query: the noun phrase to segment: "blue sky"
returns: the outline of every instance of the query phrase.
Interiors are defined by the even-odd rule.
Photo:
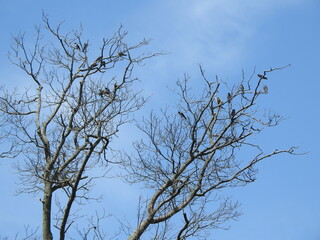
[[[105,36],[110,36],[121,23],[129,33],[128,41],[135,42],[144,38],[152,40],[146,51],[165,51],[169,54],[151,60],[143,67],[137,70],[137,74],[143,82],[146,94],[153,95],[145,110],[170,104],[171,94],[166,87],[174,88],[174,83],[187,72],[196,82],[199,77],[198,64],[202,64],[208,76],[213,78],[217,75],[226,81],[234,82],[241,79],[242,68],[249,76],[255,67],[258,72],[274,67],[292,64],[289,68],[271,74],[269,85],[270,94],[261,103],[262,107],[272,109],[288,118],[279,127],[268,130],[258,140],[268,149],[287,147],[293,145],[300,146],[300,151],[309,153],[302,156],[280,156],[258,164],[259,172],[257,181],[243,188],[231,189],[227,193],[242,204],[241,209],[244,213],[237,222],[232,222],[228,231],[218,230],[214,232],[212,239],[281,240],[285,239],[296,240],[305,239],[320,240],[320,167],[319,140],[320,130],[319,123],[320,55],[320,1],[316,0],[222,0],[194,0],[132,1],[127,0],[111,1],[60,1],[16,0],[6,1],[0,0],[0,83],[9,87],[25,83],[26,76],[8,61],[7,54],[10,47],[11,36],[24,31],[31,37],[34,25],[41,23],[42,9],[48,14],[53,24],[65,21],[66,30],[83,25],[86,37],[97,42]],[[3,183],[0,192],[0,232],[9,235],[22,229],[24,225],[36,226],[39,220],[41,203],[30,195],[15,195],[17,177],[10,167],[10,160],[2,159],[0,163],[0,181]],[[109,195],[108,187],[112,187],[112,197],[106,197],[99,207],[108,206],[118,211],[120,218],[125,218],[129,211],[135,211],[136,207],[132,202],[137,199],[137,191],[113,179],[108,183],[98,183],[97,188]],[[131,206],[132,210],[124,210],[116,206],[119,202]],[[119,143],[130,144],[119,137]],[[133,138],[137,130],[130,130]]]

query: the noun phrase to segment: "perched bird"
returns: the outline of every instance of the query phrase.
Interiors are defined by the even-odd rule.
[[[100,56],[94,61],[99,62],[101,62],[103,58],[104,57]]]
[[[230,93],[228,93],[227,96],[228,103],[230,103],[232,99],[232,97]]]
[[[106,67],[106,62],[105,61],[101,61],[101,65],[102,67]]]
[[[243,95],[244,91],[244,87],[242,83],[239,88],[239,90]]]
[[[96,61],[92,63],[90,67],[93,68],[97,66],[98,65]]]
[[[263,86],[264,93],[267,94],[268,92],[268,87],[267,86]]]
[[[182,118],[187,119],[186,117],[182,112],[178,111],[178,113]]]
[[[110,88],[105,87],[105,91],[104,89],[105,94],[110,94],[111,93],[109,89]]]
[[[221,99],[218,97],[216,97],[216,101],[219,106],[221,103]]]
[[[99,91],[99,95],[102,97],[104,95],[109,95],[111,93],[109,89],[110,88],[105,87],[105,89],[104,90],[100,89]]]
[[[80,48],[78,44],[79,43],[74,43],[74,47],[76,50],[80,50]]]
[[[84,53],[87,49],[88,45],[88,43],[84,43],[82,50]]]
[[[121,57],[127,56],[125,53],[121,52],[120,52],[117,54]]]
[[[232,110],[230,114],[231,122],[233,122],[234,121],[236,112],[235,109],[232,109]]]
[[[261,79],[267,79],[267,77],[263,76],[265,75],[257,74],[257,76]]]
[[[99,93],[99,95],[101,98],[104,94],[104,90],[100,89],[98,95]]]
[[[231,114],[232,119],[235,115],[235,109],[233,109],[231,113]]]

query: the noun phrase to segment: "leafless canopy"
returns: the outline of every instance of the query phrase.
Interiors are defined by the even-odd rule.
[[[146,203],[139,216],[139,224],[128,239],[133,240],[141,239],[147,232],[155,239],[186,239],[191,236],[196,237],[204,236],[206,229],[221,227],[223,223],[239,216],[237,209],[237,203],[233,203],[228,199],[220,198],[217,190],[229,187],[242,186],[255,180],[256,173],[255,164],[262,160],[281,153],[295,154],[293,148],[265,153],[260,146],[256,144],[251,136],[260,132],[264,129],[277,125],[282,118],[278,115],[274,114],[264,117],[256,107],[257,99],[268,93],[264,87],[271,72],[283,68],[271,68],[258,75],[254,74],[247,81],[244,76],[242,81],[231,88],[217,78],[211,82],[207,80],[202,68],[200,67],[203,83],[202,93],[195,93],[190,86],[189,77],[185,76],[184,80],[178,82],[178,96],[181,100],[175,113],[163,109],[161,117],[153,113],[139,126],[148,138],[135,143],[136,154],[127,154],[123,164],[128,173],[126,177],[128,182],[135,183],[142,182],[152,193],[151,197],[146,199]],[[174,231],[168,230],[169,222],[180,217],[182,223],[180,227],[176,226]],[[241,150],[247,153],[237,158]],[[159,234],[158,229],[167,229]]]
[[[89,170],[101,163],[110,164],[107,153],[110,144],[122,125],[131,120],[130,114],[140,108],[146,101],[133,86],[137,80],[133,74],[134,67],[157,54],[142,54],[139,49],[149,43],[145,40],[132,46],[125,43],[126,32],[121,28],[110,38],[104,39],[99,47],[83,38],[82,31],[74,31],[64,34],[59,24],[56,28],[51,26],[46,15],[43,15],[44,28],[36,27],[35,42],[30,47],[23,34],[14,38],[10,58],[13,63],[25,72],[28,77],[24,84],[25,90],[20,87],[12,91],[1,88],[0,105],[0,141],[5,140],[10,149],[1,154],[0,157],[23,155],[25,160],[16,165],[22,180],[21,193],[42,194],[42,240],[53,240],[53,225],[58,231],[59,239],[64,240],[77,217],[72,209],[74,205],[91,198],[92,181],[96,176],[89,175]],[[295,148],[265,152],[253,139],[253,135],[258,134],[266,128],[278,125],[281,119],[280,115],[270,114],[266,117],[257,107],[257,100],[269,92],[267,85],[271,73],[282,68],[271,68],[259,74],[254,74],[248,79],[244,78],[230,89],[227,84],[217,78],[213,81],[208,81],[202,67],[200,71],[203,85],[201,92],[193,91],[188,76],[177,83],[179,103],[174,112],[168,108],[158,114],[153,112],[140,123],[139,127],[148,137],[135,143],[135,154],[123,154],[118,162],[125,170],[124,179],[131,183],[141,183],[145,186],[150,197],[142,197],[137,215],[138,221],[136,228],[127,227],[126,232],[130,240],[147,239],[171,239],[182,240],[190,238],[205,239],[206,230],[225,226],[224,223],[239,216],[238,204],[220,196],[220,189],[245,185],[255,180],[256,173],[255,165],[262,160],[283,153],[295,154]],[[106,239],[102,221],[105,215],[97,214],[96,218],[91,220],[87,228],[78,231],[80,239]],[[62,197],[57,200],[57,208],[52,208],[52,200],[57,194]],[[34,237],[35,231],[28,235]]]
[[[57,192],[65,194],[66,203],[60,203],[57,219],[55,226],[59,231],[60,239],[64,239],[67,231],[73,222],[69,220],[71,209],[76,199],[89,199],[88,193],[91,188],[92,177],[86,175],[89,169],[93,167],[100,161],[108,162],[106,151],[112,139],[118,131],[119,127],[130,120],[130,113],[139,109],[147,101],[132,86],[137,79],[132,75],[134,67],[157,54],[142,54],[140,48],[149,43],[145,40],[137,44],[130,46],[124,42],[127,33],[121,28],[110,38],[104,39],[99,47],[82,37],[82,31],[73,31],[66,34],[62,33],[61,24],[56,27],[51,26],[46,15],[43,15],[43,27],[36,27],[35,42],[30,47],[23,34],[13,38],[13,43],[10,55],[10,60],[27,74],[25,89],[19,88],[12,91],[2,89],[0,100],[0,110],[3,120],[8,126],[2,129],[4,136],[9,136],[14,140],[12,152],[23,154],[25,161],[17,165],[22,181],[21,191],[34,194],[42,193],[43,215],[43,239],[52,239],[51,208],[53,194]]]

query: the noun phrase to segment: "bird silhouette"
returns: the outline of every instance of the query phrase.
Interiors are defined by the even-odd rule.
[[[217,104],[220,105],[221,104],[221,100],[218,96],[216,99]]]
[[[105,87],[104,93],[106,94],[110,94],[111,93],[109,89],[110,88]]]
[[[125,53],[121,52],[120,52],[117,54],[121,57],[127,56]]]
[[[230,93],[228,93],[227,96],[228,103],[230,103],[232,99],[232,97]]]
[[[80,48],[78,44],[79,43],[74,43],[74,47],[76,50],[80,50]]]
[[[233,122],[234,121],[236,112],[235,109],[232,109],[232,110],[230,114],[231,122]]]
[[[109,95],[111,93],[109,89],[110,88],[105,87],[105,89],[104,90],[100,89],[99,91],[99,95],[102,97],[104,95]]]
[[[263,86],[264,93],[267,94],[268,92],[269,91],[267,86]]]
[[[186,117],[182,112],[178,111],[178,113],[182,118],[187,119]]]
[[[257,74],[257,76],[261,79],[267,79],[267,77],[263,76],[265,75]]]
[[[235,115],[235,109],[233,109],[231,113],[231,114],[232,119]]]
[[[244,91],[244,86],[241,84],[239,88],[239,90],[243,95]]]
[[[104,94],[104,90],[100,89],[99,92],[99,96],[101,96],[101,98]]]
[[[90,67],[91,68],[97,67],[98,63],[97,65],[97,62],[93,62]]]
[[[100,56],[94,61],[99,62],[101,62],[103,58],[104,57]]]
[[[88,43],[84,43],[82,50],[84,53],[87,49],[88,45]]]

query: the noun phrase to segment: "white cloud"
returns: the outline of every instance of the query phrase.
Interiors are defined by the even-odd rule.
[[[290,8],[304,2],[301,0],[295,0],[291,1],[287,0],[278,1],[274,0],[269,1],[257,0],[230,1],[222,0],[204,0],[202,1],[178,1],[174,4],[170,6],[171,12],[168,12],[168,17],[172,21],[171,25],[166,27],[170,30],[171,35],[167,37],[167,42],[168,51],[172,51],[172,59],[168,65],[173,65],[179,69],[186,70],[198,63],[206,62],[209,65],[224,71],[228,66],[241,64],[247,56],[247,50],[251,46],[247,44],[251,38],[256,37],[256,33],[260,31],[259,24],[269,18],[270,19],[276,11],[284,7]]]

